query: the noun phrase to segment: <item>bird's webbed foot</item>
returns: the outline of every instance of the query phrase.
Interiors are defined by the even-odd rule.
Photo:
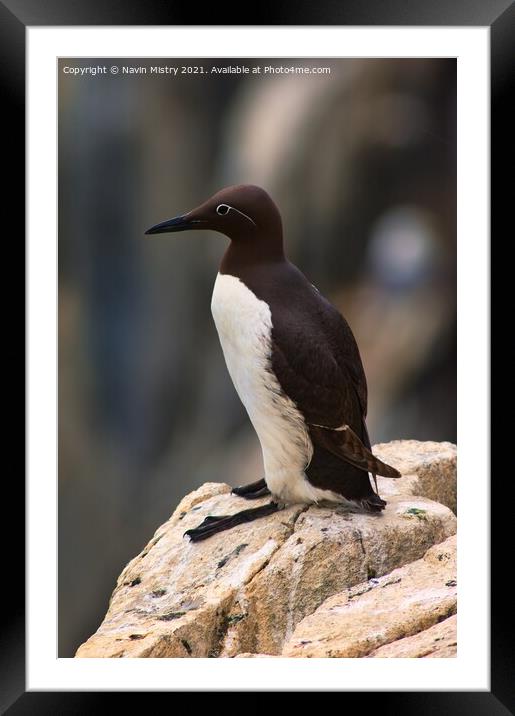
[[[264,497],[270,494],[270,490],[268,488],[264,479],[261,479],[253,483],[247,485],[234,487],[231,493],[249,500]]]
[[[244,510],[233,515],[215,516],[209,516],[197,527],[186,531],[183,536],[187,536],[194,542],[203,540],[217,533],[231,528],[238,525],[272,514],[282,508],[278,503],[271,502],[256,508]]]

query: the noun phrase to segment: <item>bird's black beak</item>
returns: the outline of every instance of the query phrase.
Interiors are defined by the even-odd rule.
[[[204,223],[198,219],[193,219],[187,214],[178,216],[166,221],[157,224],[148,229],[145,233],[146,235],[162,233],[168,233],[200,228],[198,224]]]

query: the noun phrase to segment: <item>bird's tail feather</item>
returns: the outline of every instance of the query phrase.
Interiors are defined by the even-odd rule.
[[[318,442],[327,450],[340,457],[356,467],[376,475],[392,478],[398,478],[402,475],[397,469],[385,463],[375,456],[363,443],[356,433],[347,424],[336,429],[312,425],[309,428],[314,432]]]

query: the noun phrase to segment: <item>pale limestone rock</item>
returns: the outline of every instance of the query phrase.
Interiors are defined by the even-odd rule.
[[[456,657],[457,651],[457,616],[454,615],[416,634],[393,642],[381,647],[369,654],[369,658],[445,658]]]
[[[222,483],[204,483],[201,487],[185,496],[174,511],[172,516],[167,524],[174,524],[183,519],[186,514],[195,507],[209,498],[218,495],[231,493],[231,488],[228,484]]]
[[[247,525],[241,525],[196,544],[183,537],[184,531],[199,524],[207,515],[233,513],[246,507],[248,503],[230,494],[228,485],[206,484],[183,499],[171,518],[159,528],[141,553],[128,564],[118,579],[105,619],[95,634],[78,649],[77,657],[177,657],[232,656],[244,652],[277,655],[299,621],[312,612],[330,596],[370,578],[386,574],[394,568],[421,557],[430,545],[440,542],[456,531],[456,520],[449,508],[424,498],[399,496],[391,498],[384,514],[370,515],[347,512],[344,508],[295,506]],[[251,503],[256,506],[267,502],[268,497]]]
[[[377,649],[368,654],[366,658],[454,658],[457,654],[457,616],[454,615],[412,636],[396,640]],[[240,653],[234,658],[292,658],[281,655],[273,656],[268,654]]]
[[[387,463],[397,468],[403,476],[400,480],[378,477],[379,493],[387,500],[392,495],[414,495],[423,496],[441,503],[449,507],[456,515],[457,477],[457,450],[454,444],[447,442],[422,442],[414,440],[398,440],[387,443],[378,444],[373,446],[373,453]]]
[[[454,615],[414,635],[400,639],[380,647],[368,654],[366,658],[454,658],[457,654],[457,616]],[[234,658],[282,658],[284,657],[266,654],[240,653]]]
[[[456,537],[450,537],[445,541],[430,548],[423,558],[395,570],[381,578],[367,581],[336,594],[329,598],[314,612],[301,621],[283,648],[282,655],[292,657],[363,657],[375,652],[374,656],[381,656],[377,653],[382,646],[420,633],[456,613]],[[410,648],[416,651],[416,645]]]
[[[247,586],[240,601],[248,618],[232,624],[224,639],[221,656],[232,656],[240,652],[280,654],[284,641],[289,638],[299,621],[313,612],[327,597],[366,580],[386,574],[396,567],[420,558],[430,546],[455,533],[456,521],[451,511],[444,506],[423,498],[391,497],[385,511],[378,515],[350,513],[342,509],[311,507],[299,516],[293,533],[264,567]]]
[[[140,554],[127,565],[119,577],[105,618],[97,632],[78,649],[76,657],[195,657],[217,656],[221,639],[233,620],[240,619],[240,613],[233,614],[238,595],[293,532],[295,521],[303,507],[295,506],[254,522],[250,531],[244,524],[199,543],[193,543],[183,536],[184,531],[196,526],[209,514],[226,514],[242,508],[242,500],[229,494],[230,487],[226,485],[207,484],[184,499],[168,522],[161,526]],[[266,499],[254,503],[263,504]]]

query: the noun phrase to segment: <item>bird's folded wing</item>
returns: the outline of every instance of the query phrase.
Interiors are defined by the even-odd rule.
[[[335,429],[344,424],[349,425],[356,431],[360,432],[363,418],[366,408],[358,396],[363,393],[362,383],[366,386],[364,375],[352,376],[352,370],[347,369],[345,362],[326,341],[309,340],[306,336],[296,332],[294,327],[284,325],[272,336],[272,368],[283,390],[294,402],[303,415],[307,423],[324,426]]]
[[[310,424],[310,432],[313,440],[328,451],[342,458],[354,466],[370,473],[391,478],[401,477],[400,473],[394,468],[386,464],[376,457],[363,443],[353,430],[348,425],[344,425],[337,429],[328,429],[324,427]]]
[[[272,335],[272,367],[282,389],[295,403],[309,426],[312,440],[325,449],[364,471],[389,477],[400,477],[399,472],[376,458],[358,435],[367,435],[364,420],[366,409],[366,381],[355,342],[346,341],[353,351],[346,353],[326,340],[310,341],[302,331],[297,331],[295,324],[283,322],[280,330]]]

